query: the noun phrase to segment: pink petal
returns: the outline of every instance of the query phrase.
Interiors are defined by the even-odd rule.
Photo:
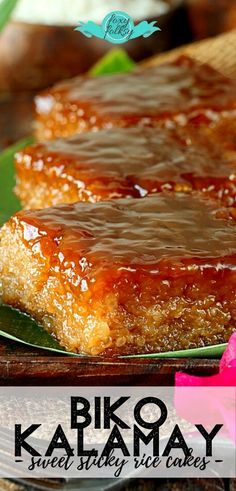
[[[226,349],[221,359],[220,364],[220,372],[222,372],[225,368],[232,367],[236,367],[236,332],[231,336]]]
[[[202,386],[217,386],[221,387],[228,386],[236,386],[236,365],[235,367],[229,368],[224,369],[221,373],[211,376],[205,377],[200,377],[194,376],[179,372],[176,373],[175,378],[175,385],[178,387],[183,386],[181,387]]]
[[[220,372],[216,375],[205,377],[194,376],[179,372],[175,374],[175,383],[176,387],[175,394],[175,405],[177,412],[185,419],[194,423],[194,419],[198,416],[200,410],[201,416],[204,422],[209,424],[215,416],[215,421],[220,414],[223,419],[224,424],[232,441],[236,442],[235,413],[234,400],[225,400],[223,390],[213,389],[207,393],[199,394],[197,387],[236,387],[236,331],[230,339],[226,350],[222,357],[220,364]],[[186,397],[181,392],[186,387],[196,387],[190,397]],[[201,400],[201,405],[199,408],[199,400]],[[206,413],[205,408],[209,408]]]
[[[222,435],[227,438],[230,437],[232,441],[236,443],[235,412],[235,394],[234,390],[221,387],[220,391],[217,386],[211,388],[210,390],[200,386],[188,387],[184,386],[180,386],[175,388],[174,402],[176,411],[179,416],[192,424],[196,424],[196,421],[201,421],[201,424],[207,427],[212,427],[216,422],[225,424],[222,430]],[[203,380],[199,377],[192,377],[195,379]]]

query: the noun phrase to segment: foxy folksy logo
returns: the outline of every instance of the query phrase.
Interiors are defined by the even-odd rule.
[[[156,21],[150,23],[147,21],[143,21],[136,25],[134,25],[134,21],[128,13],[120,11],[113,11],[105,16],[100,26],[92,21],[85,22],[87,23],[80,22],[78,27],[75,29],[84,35],[89,38],[94,36],[114,44],[122,44],[128,41],[128,40],[143,36],[144,37],[148,37],[157,31],[161,31],[159,27],[155,25]]]

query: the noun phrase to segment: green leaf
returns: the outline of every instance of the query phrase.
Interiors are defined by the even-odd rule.
[[[135,62],[129,57],[125,50],[118,48],[114,48],[109,51],[106,55],[95,64],[89,72],[90,75],[95,76],[109,75],[110,74],[126,72],[130,71],[135,66]]]
[[[9,219],[11,215],[20,209],[20,205],[19,201],[16,197],[13,190],[15,185],[15,174],[14,165],[13,161],[15,152],[23,148],[34,141],[32,137],[20,141],[13,145],[3,152],[0,156],[0,226],[7,220]]]
[[[27,345],[46,349],[52,351],[60,352],[65,351],[53,337],[49,334],[28,315],[24,314],[17,310],[5,305],[0,305],[0,335],[12,340],[21,342]]]
[[[148,354],[138,355],[130,355],[123,358],[141,358],[139,357],[146,358],[217,358],[221,357],[227,346],[227,342],[222,344],[216,345],[198,348],[168,352]]]
[[[10,18],[12,12],[16,6],[18,0],[1,0],[0,3],[0,30],[4,29],[3,28]]]

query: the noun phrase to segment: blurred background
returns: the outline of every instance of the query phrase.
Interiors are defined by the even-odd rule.
[[[156,54],[167,51],[176,47],[225,32],[236,28],[236,0],[33,0],[0,0],[0,102],[1,106],[0,117],[0,148],[7,145],[29,133],[32,117],[32,98],[34,93],[47,87],[62,79],[68,78],[86,72],[103,56],[115,46],[96,38],[87,38],[73,29],[81,21],[92,20],[100,24],[105,15],[112,10],[126,10],[136,22],[143,20],[156,21],[162,30],[149,37],[132,40],[122,46],[131,58],[138,62]]]

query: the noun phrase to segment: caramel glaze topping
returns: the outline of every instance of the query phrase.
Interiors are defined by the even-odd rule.
[[[92,205],[88,203],[77,203],[73,205],[64,205],[42,210],[22,211],[16,214],[13,219],[16,226],[22,229],[24,243],[37,255],[38,254],[45,258],[52,269],[59,272],[74,288],[84,287],[85,283],[92,285],[100,276],[107,285],[126,272],[134,278],[141,274],[169,278],[198,274],[205,269],[216,272],[236,269],[236,255],[235,226],[231,221],[215,218],[213,206],[207,202],[188,196],[159,195],[149,197],[144,200],[130,200],[124,199],[108,202],[102,202]]]
[[[233,205],[236,193],[235,187],[236,149],[235,133],[231,127],[231,139],[227,138],[228,130],[233,120],[225,121],[223,128],[215,128],[216,136],[213,129],[207,129],[207,134],[196,134],[194,129],[180,127],[173,130],[158,128],[131,128],[82,133],[73,137],[30,146],[17,154],[16,159],[18,176],[23,182],[28,180],[33,171],[37,183],[46,176],[48,185],[58,189],[58,203],[60,196],[59,191],[63,190],[63,184],[68,183],[69,188],[74,187],[78,190],[77,198],[73,201],[89,201],[93,202],[105,199],[124,197],[143,197],[150,193],[166,190],[189,192],[193,189],[203,191],[213,196],[221,197],[224,192],[229,204]],[[65,202],[66,190],[62,198]],[[224,138],[223,129],[227,133]]]
[[[186,56],[182,56],[176,60],[159,66],[147,68],[139,68],[129,73],[96,78],[78,77],[59,84],[47,91],[36,97],[36,108],[39,115],[45,116],[55,110],[58,114],[56,125],[66,123],[68,113],[74,113],[74,119],[91,118],[90,127],[100,127],[99,118],[107,119],[107,122],[121,118],[134,123],[141,118],[165,119],[176,114],[185,114],[208,109],[212,111],[218,111],[236,108],[236,83],[223,76],[207,65],[201,65]]]

